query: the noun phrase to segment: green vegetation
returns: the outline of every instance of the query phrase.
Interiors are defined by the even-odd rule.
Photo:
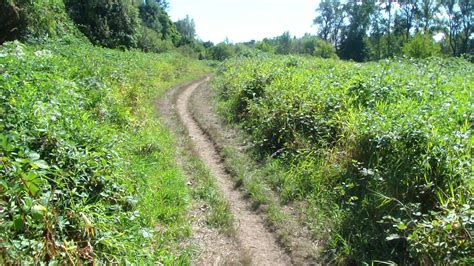
[[[36,264],[42,262],[75,263],[81,261],[85,263],[144,263],[157,262],[182,264],[188,260],[187,249],[178,243],[190,234],[187,218],[187,208],[190,197],[183,174],[175,162],[174,140],[167,128],[156,119],[154,100],[169,87],[200,76],[206,68],[178,54],[146,54],[134,51],[123,52],[100,48],[78,41],[64,41],[35,45],[24,45],[17,42],[7,43],[0,48],[0,231],[0,264],[18,262]]]
[[[234,218],[208,170],[192,151],[191,143],[184,143],[184,170],[193,178],[192,189],[188,188],[183,172],[176,162],[175,140],[171,132],[157,119],[155,101],[166,89],[196,78],[211,70],[193,59],[225,61],[214,83],[218,96],[219,109],[228,122],[241,127],[253,144],[251,156],[229,144],[220,147],[227,168],[249,198],[267,212],[267,222],[273,226],[286,248],[293,248],[290,216],[279,207],[292,201],[306,207],[304,222],[316,238],[325,240],[329,263],[465,264],[474,264],[474,212],[472,150],[474,67],[464,59],[447,57],[469,57],[473,54],[474,2],[467,0],[346,1],[320,0],[315,21],[319,34],[295,38],[285,31],[281,36],[234,44],[228,40],[215,44],[197,39],[194,20],[188,16],[175,22],[169,17],[167,0],[103,0],[85,1],[63,0],[5,0],[0,3],[0,199],[0,264],[189,264],[192,251],[184,244],[191,233],[189,210],[190,201],[206,202],[207,224],[232,235]],[[361,64],[341,61],[337,58],[357,61],[388,60]]]
[[[318,26],[318,36],[334,45],[340,58],[358,61],[377,60],[398,55],[419,56],[423,58],[425,54],[406,49],[406,45],[412,46],[422,42],[429,44],[426,48],[430,51],[442,50],[446,56],[457,56],[473,53],[474,45],[472,36],[474,28],[474,2],[469,0],[454,1],[450,0],[411,0],[389,1],[356,1],[322,0],[319,4],[314,24]],[[432,44],[434,35],[444,36],[438,43]]]
[[[0,18],[0,42],[15,40],[20,37],[32,41],[36,39],[43,39],[49,37],[55,38],[64,34],[77,33],[77,30],[65,12],[65,6],[63,0],[37,1],[26,1],[28,0],[14,1],[9,0],[0,2],[0,11],[2,15]]]
[[[401,264],[473,264],[474,253],[472,237],[474,233],[474,212],[471,151],[474,140],[471,135],[472,113],[473,65],[461,59],[397,60],[360,64],[332,60],[310,59],[292,56],[258,56],[229,60],[222,66],[214,85],[218,91],[220,111],[228,121],[236,123],[247,132],[253,144],[256,158],[260,160],[269,159],[270,167],[276,172],[265,180],[280,194],[282,201],[304,201],[308,207],[306,213],[308,225],[316,236],[327,235],[327,250],[334,263],[392,261]]]
[[[79,38],[83,34],[93,43],[106,47],[126,49],[137,48],[147,52],[165,52],[184,45],[191,45],[196,58],[202,45],[195,40],[194,23],[185,24],[187,31],[180,31],[183,27],[183,21],[189,22],[193,21],[188,18],[173,23],[167,12],[168,2],[159,0],[141,1],[130,0],[124,1],[113,0],[83,1],[62,0],[44,1],[32,1],[23,0],[19,1],[3,1],[0,5],[0,11],[4,14],[0,19],[0,43],[17,39],[29,41],[43,41],[49,38],[59,38],[69,34]]]
[[[280,36],[272,38],[267,38],[257,42],[253,40],[249,42],[233,44],[228,41],[227,40],[216,45],[212,43],[203,43],[205,50],[203,56],[205,59],[222,61],[237,56],[247,56],[259,53],[276,54],[295,54],[325,58],[337,58],[336,50],[333,45],[316,36],[307,34],[300,38],[292,38],[289,32],[285,32]]]
[[[186,171],[192,178],[195,183],[193,184],[193,198],[205,201],[209,209],[206,213],[206,221],[208,225],[213,228],[216,228],[220,231],[228,235],[232,235],[235,233],[234,229],[234,218],[231,213],[229,204],[219,190],[214,178],[206,166],[193,151],[194,147],[189,143],[188,151],[186,164],[184,168]]]

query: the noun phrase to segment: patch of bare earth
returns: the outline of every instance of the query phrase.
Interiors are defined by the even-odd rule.
[[[265,223],[276,236],[277,236],[279,243],[289,255],[292,264],[297,265],[315,265],[323,263],[324,259],[321,253],[322,242],[317,239],[313,239],[312,234],[306,224],[305,211],[306,205],[302,202],[294,202],[289,205],[284,205],[280,206],[281,211],[285,214],[286,218],[284,221],[276,224],[271,222]],[[205,131],[219,151],[231,146],[235,151],[243,152],[248,148],[239,137],[238,131],[227,126],[223,123],[214,110],[214,92],[208,88],[207,83],[204,83],[196,89],[195,89],[191,97],[191,110],[194,120],[197,121],[201,129]],[[271,199],[276,205],[279,205],[278,196],[268,188]],[[259,206],[255,211],[266,213],[266,206]]]
[[[220,157],[213,143],[201,129],[190,113],[188,106],[190,97],[195,89],[208,80],[200,82],[194,83],[181,89],[176,98],[176,110],[180,118],[192,141],[199,156],[209,169],[215,178],[218,186],[224,196],[228,201],[230,205],[230,210],[235,220],[235,238],[239,246],[241,259],[239,263],[247,263],[253,265],[291,265],[291,260],[277,242],[277,238],[266,228],[264,219],[259,215],[252,211],[251,203],[243,198],[239,190],[235,189],[232,179],[227,173]],[[211,264],[232,264],[225,261],[219,261],[218,257],[225,256],[225,254],[216,254],[208,253],[209,259],[207,262]],[[219,253],[220,246],[210,246],[215,252]],[[242,257],[249,258],[242,262]]]
[[[220,232],[218,229],[209,227],[207,223],[206,218],[210,210],[206,202],[197,198],[193,199],[191,209],[189,214],[192,230],[192,236],[188,243],[183,245],[190,247],[195,251],[191,263],[194,265],[248,265],[248,256],[241,247],[240,243],[233,237]],[[194,178],[192,170],[186,167],[187,161],[195,150],[188,135],[186,130],[180,122],[176,111],[175,104],[178,93],[196,83],[190,83],[171,90],[165,95],[157,101],[156,105],[160,115],[160,119],[167,124],[167,126],[173,130],[176,136],[178,147],[177,161],[185,171],[188,181],[188,185],[193,188],[197,182]]]

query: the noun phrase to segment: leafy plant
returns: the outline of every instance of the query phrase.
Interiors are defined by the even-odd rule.
[[[274,178],[267,181],[281,196],[284,201],[302,200],[309,204],[308,223],[315,233],[326,232],[329,236],[327,251],[336,262],[382,262],[436,264],[469,263],[474,253],[472,246],[472,203],[471,152],[473,140],[471,133],[472,113],[471,92],[474,87],[472,64],[462,59],[401,60],[397,59],[361,64],[333,60],[311,59],[289,56],[244,57],[230,60],[223,65],[214,84],[217,91],[220,111],[229,122],[236,123],[249,134],[259,161],[271,156],[282,169]],[[320,223],[320,217],[332,217],[331,221]]]
[[[51,42],[40,45],[24,45],[18,42],[8,43],[0,47],[0,264],[20,263],[27,264],[55,263],[62,264],[91,263],[117,264],[161,262],[166,263],[183,263],[189,259],[187,249],[177,248],[180,241],[191,233],[186,218],[189,194],[182,174],[174,159],[174,140],[166,128],[157,121],[153,101],[167,88],[200,75],[206,68],[176,54],[153,55],[136,52],[123,52],[100,48],[79,41],[75,43]]]

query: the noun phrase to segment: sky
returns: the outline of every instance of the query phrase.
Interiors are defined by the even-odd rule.
[[[307,33],[316,33],[316,27],[311,24],[316,15],[315,11],[320,1],[316,0],[169,0],[170,7],[169,13],[173,21],[184,18],[187,15],[194,19],[196,27],[196,31],[199,38],[204,41],[210,41],[217,43],[224,41],[226,37],[232,42],[243,42],[253,40],[260,40],[266,37],[275,37],[281,35],[284,31],[289,31],[291,35],[299,37]]]

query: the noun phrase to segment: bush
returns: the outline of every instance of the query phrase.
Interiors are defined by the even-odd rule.
[[[171,40],[162,40],[159,33],[151,29],[146,26],[142,26],[139,30],[137,37],[137,46],[142,50],[146,52],[151,52],[160,53],[172,50],[174,46]]]
[[[433,40],[430,34],[425,34],[417,33],[412,39],[403,46],[402,51],[403,49],[403,54],[409,57],[416,58],[421,58],[421,59],[430,57],[440,55],[441,50],[441,46]]]
[[[140,24],[140,19],[138,13],[138,9],[132,1],[128,0],[125,1],[113,0],[79,1],[67,0],[65,1],[68,12],[81,31],[94,43],[113,48],[122,46],[128,48],[137,47],[137,41],[136,37]]]
[[[327,42],[323,40],[319,40],[317,43],[313,52],[312,55],[315,56],[323,58],[329,58],[336,59],[338,58],[335,47],[330,43]]]
[[[124,52],[94,47],[89,44],[75,44],[71,45],[48,43],[37,46],[27,46],[15,41],[0,47],[0,193],[0,264],[7,265],[18,263],[38,265],[43,264],[187,264],[188,252],[179,242],[190,234],[187,219],[188,191],[182,174],[175,162],[174,153],[175,144],[167,128],[156,120],[154,101],[165,89],[195,78],[203,72],[203,67],[190,60],[176,54],[146,54],[134,51]]]
[[[420,61],[389,61],[360,64],[333,60],[307,59],[291,56],[276,56],[268,58],[240,58],[227,61],[219,72],[215,85],[219,96],[220,111],[229,121],[238,123],[249,135],[260,160],[272,156],[286,169],[267,180],[285,201],[302,200],[309,204],[307,209],[308,225],[318,234],[328,234],[328,252],[336,262],[373,263],[377,261],[393,261],[399,264],[472,264],[474,255],[471,236],[474,230],[473,194],[471,160],[472,137],[470,123],[472,119],[470,97],[474,84],[470,74],[474,70],[471,63],[460,59],[435,59]]]
[[[232,46],[232,45],[224,43],[220,43],[208,49],[207,56],[208,59],[222,61],[227,59],[230,58],[235,55],[235,52]]]
[[[63,0],[41,1],[31,1],[23,0],[21,1],[15,1],[11,3],[3,1],[0,5],[0,11],[2,15],[0,18],[0,43],[6,40],[13,40],[18,38],[34,40],[43,39],[50,37],[54,38],[59,37],[63,37],[68,34],[76,34],[76,29],[66,14]]]

